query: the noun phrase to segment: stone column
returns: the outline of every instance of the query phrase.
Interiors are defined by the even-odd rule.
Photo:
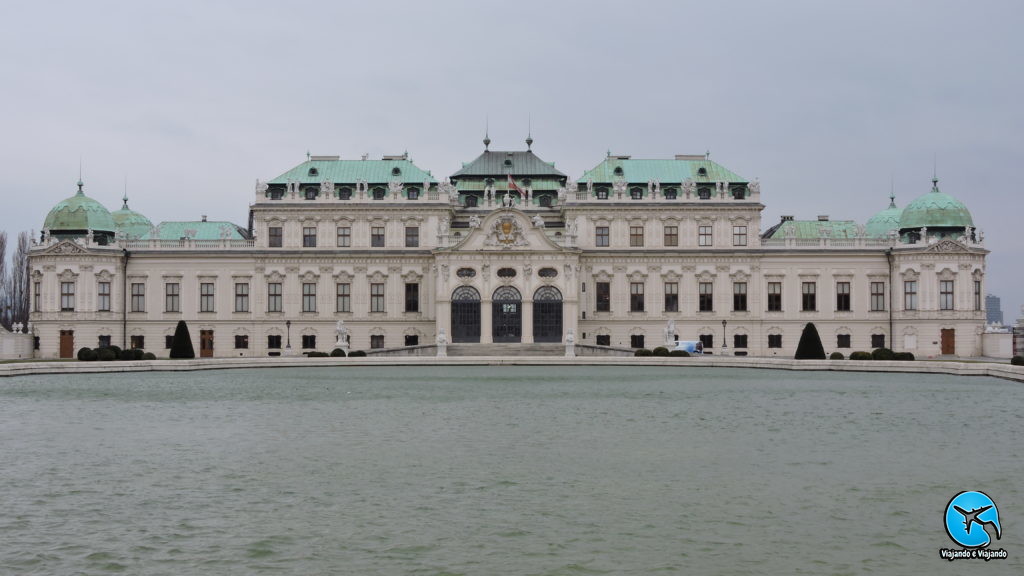
[[[533,307],[534,303],[532,297],[529,299],[524,299],[521,303],[522,308],[521,331],[522,332],[521,339],[521,343],[533,343]]]
[[[481,330],[480,343],[485,344],[493,343],[492,336],[492,328],[493,324],[492,319],[492,301],[490,293],[482,294],[481,307]]]

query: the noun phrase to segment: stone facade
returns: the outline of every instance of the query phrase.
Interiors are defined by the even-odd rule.
[[[557,174],[506,174],[439,181],[395,177],[376,183],[371,177],[392,164],[364,159],[365,168],[347,165],[336,173],[369,175],[346,182],[321,181],[340,159],[313,159],[291,171],[309,177],[257,183],[248,238],[126,237],[102,244],[86,236],[71,238],[45,233],[32,249],[33,302],[32,325],[39,342],[38,357],[55,358],[86,345],[141,346],[161,357],[178,320],[187,320],[197,352],[218,357],[257,357],[333,349],[339,319],[345,322],[352,350],[435,343],[442,330],[448,342],[563,342],[571,330],[577,344],[652,348],[670,341],[703,339],[716,354],[792,357],[804,324],[815,322],[827,352],[866,350],[882,345],[924,357],[941,355],[980,356],[985,319],[983,296],[986,249],[970,230],[961,237],[923,238],[912,244],[893,233],[882,239],[860,232],[839,239],[823,227],[818,237],[761,233],[762,196],[759,182],[711,180],[717,172],[693,180],[633,182],[628,176],[572,181]],[[709,161],[679,156],[670,167],[697,171]],[[542,182],[557,182],[557,189],[534,190]]]

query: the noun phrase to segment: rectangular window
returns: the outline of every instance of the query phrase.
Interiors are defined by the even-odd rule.
[[[664,284],[665,298],[665,312],[678,312],[679,310],[678,306],[679,302],[678,295],[678,283],[673,282]]]
[[[836,287],[837,294],[836,297],[836,311],[851,311],[851,293],[850,295],[851,287],[850,282],[837,282]]]
[[[734,282],[733,301],[733,311],[747,311],[747,283],[743,282]]]
[[[405,335],[404,340],[404,346],[418,346],[419,344],[418,335]]]
[[[302,346],[303,349],[316,349],[316,335],[305,334],[301,336]]]
[[[351,247],[351,227],[337,227],[337,247]]]
[[[249,349],[249,339],[248,335],[235,335],[234,339],[235,341],[235,349]]]
[[[336,286],[336,312],[351,312],[351,299],[350,284],[346,283],[338,283]]]
[[[131,283],[131,312],[145,312],[145,283]]]
[[[283,310],[282,283],[268,283],[268,312],[282,312]]]
[[[41,283],[36,281],[33,285],[33,311],[39,312],[41,308]]]
[[[303,247],[317,247],[317,227],[303,227]]]
[[[111,347],[111,335],[100,335],[98,338],[98,347],[100,348]]]
[[[173,335],[165,335],[165,349],[171,349],[173,344]]]
[[[419,227],[411,226],[407,226],[405,229],[405,247],[419,247]]]
[[[748,335],[744,334],[734,334],[734,348],[740,349],[742,348],[744,349],[748,347]]]
[[[610,282],[597,282],[596,285],[595,295],[596,305],[596,311],[601,312],[606,312],[610,311]]]
[[[385,228],[382,226],[373,226],[371,229],[371,247],[385,247]]]
[[[870,288],[871,292],[871,311],[883,311],[886,309],[885,298],[885,282],[871,282]]]
[[[268,349],[280,349],[282,346],[282,337],[279,335],[268,335]]]
[[[982,304],[981,287],[981,281],[974,281],[974,308],[977,312],[983,310]]]
[[[97,310],[103,312],[109,312],[111,309],[111,282],[98,282],[98,289]]]
[[[606,334],[603,335],[599,333],[596,337],[596,345],[601,346],[611,346],[610,339],[610,335]]]
[[[838,334],[837,337],[837,348],[851,348],[851,336],[848,334]]]
[[[782,334],[768,334],[768,348],[782,348]]]
[[[733,246],[747,246],[747,226],[743,226],[733,226]]]
[[[644,348],[644,335],[630,335],[630,346],[633,348]]]
[[[131,349],[136,349],[145,350],[145,341],[144,336],[140,335],[132,335],[130,338],[130,345]]]
[[[768,290],[767,299],[767,310],[770,312],[775,312],[782,311],[782,282],[769,282],[767,286]]]
[[[918,310],[918,285],[917,281],[904,281],[904,310]]]
[[[165,312],[180,312],[180,283],[167,283],[165,286]]]
[[[713,312],[713,283],[709,282],[700,282],[698,286],[698,292],[699,298],[698,305],[698,311],[703,312]]]
[[[816,282],[802,282],[802,311],[816,311]]]
[[[608,226],[597,226],[595,234],[595,245],[598,247],[606,247],[610,246],[610,234]]]
[[[200,312],[215,312],[215,291],[213,283],[200,283]]]
[[[317,312],[316,299],[316,283],[302,283],[302,312]]]
[[[939,306],[940,310],[954,310],[954,281],[950,280],[942,280],[940,283]]]
[[[640,312],[644,311],[644,283],[640,282],[630,283],[630,312]]]
[[[702,344],[702,347],[706,350],[712,349],[714,345],[714,336],[711,334],[702,334],[698,336],[698,338]]]
[[[370,335],[370,349],[379,349],[384,348],[384,335]]]
[[[382,283],[371,283],[370,288],[370,312],[385,312],[385,302],[384,289],[385,285]]]
[[[61,311],[75,311],[75,282],[61,282]]]
[[[644,246],[644,226],[630,226],[630,247],[640,247]]]
[[[235,306],[234,308],[235,312],[249,312],[249,283],[235,283]]]
[[[885,348],[885,334],[871,334],[871,348]]]
[[[673,247],[678,246],[678,226],[664,226],[664,245],[667,247]]]
[[[268,235],[269,247],[283,247],[283,227],[268,227]]]
[[[405,283],[405,312],[419,312],[419,283]]]
[[[705,246],[709,247],[713,245],[712,226],[698,226],[698,246]]]

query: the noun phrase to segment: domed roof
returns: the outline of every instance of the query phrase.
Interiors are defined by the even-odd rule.
[[[136,239],[140,238],[151,231],[153,225],[150,220],[140,213],[130,209],[127,204],[127,195],[123,199],[124,204],[121,209],[114,212],[111,215],[118,231],[125,235],[128,239]]]
[[[95,200],[85,195],[82,189],[83,183],[79,180],[77,194],[60,202],[53,207],[46,217],[43,227],[54,233],[58,233],[62,231],[81,231],[92,230],[96,232],[106,232],[114,234],[116,225],[109,211],[101,204]]]
[[[903,210],[900,220],[900,230],[915,230],[923,227],[932,228],[964,228],[969,226],[973,227],[973,219],[965,205],[955,198],[940,191],[937,185],[938,179],[934,178],[931,192],[925,194],[914,200]]]
[[[871,238],[886,238],[892,230],[899,230],[903,209],[896,207],[894,200],[894,195],[890,195],[890,205],[885,209],[872,216],[867,222],[865,227],[866,235]]]

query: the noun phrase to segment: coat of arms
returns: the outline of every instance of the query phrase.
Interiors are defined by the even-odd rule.
[[[495,222],[486,244],[493,246],[499,246],[503,248],[509,248],[528,245],[523,235],[521,226],[515,216],[511,215],[502,215]]]

